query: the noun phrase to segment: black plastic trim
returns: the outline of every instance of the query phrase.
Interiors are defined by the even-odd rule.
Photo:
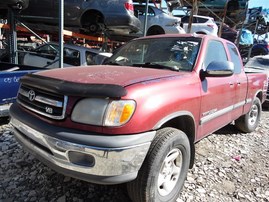
[[[127,95],[127,90],[123,87],[119,85],[111,84],[91,84],[77,83],[58,79],[46,77],[44,76],[33,74],[29,74],[24,76],[19,80],[22,84],[30,86],[51,92],[69,96],[76,96],[91,97],[95,96],[100,97],[106,97],[119,98],[124,96]]]

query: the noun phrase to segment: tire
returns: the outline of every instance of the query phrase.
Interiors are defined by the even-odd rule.
[[[235,126],[240,130],[243,132],[247,133],[252,132],[256,129],[259,123],[261,115],[262,108],[260,100],[256,97],[255,97],[253,101],[252,105],[249,112],[246,114],[240,117],[239,119],[235,120]]]
[[[138,173],[137,177],[134,181],[127,183],[127,190],[130,197],[134,202],[161,202],[176,201],[184,184],[187,174],[190,162],[190,144],[187,136],[182,131],[172,128],[163,128],[158,131],[156,136],[151,145],[149,151],[141,168]]]

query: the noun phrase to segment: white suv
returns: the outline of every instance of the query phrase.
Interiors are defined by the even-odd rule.
[[[212,17],[196,15],[193,15],[193,20],[190,33],[196,33],[212,35],[218,36],[218,27],[213,18]],[[181,26],[187,33],[188,29],[189,19],[191,17],[186,15],[181,18]]]
[[[149,6],[148,9],[148,14],[147,28],[146,35],[166,34],[181,33],[185,33],[185,32],[181,26],[180,28],[180,19],[176,17],[168,15],[168,14],[161,10],[153,6]],[[136,17],[140,20],[141,24],[141,31],[143,32],[144,28],[144,24],[146,13],[146,6],[144,5],[134,5],[134,10]]]

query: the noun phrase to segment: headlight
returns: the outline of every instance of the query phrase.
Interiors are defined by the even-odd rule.
[[[111,101],[107,99],[90,98],[86,98],[78,102],[75,107],[72,113],[71,117],[72,121],[87,124],[102,126],[120,126],[124,124],[129,121],[133,114],[134,113],[136,104],[133,100],[118,100]]]

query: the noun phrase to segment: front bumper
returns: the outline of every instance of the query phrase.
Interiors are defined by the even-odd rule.
[[[11,105],[11,103],[9,104],[5,104],[0,106],[0,117],[8,117],[9,115],[9,109]]]
[[[15,104],[13,104],[10,110],[11,119],[11,123],[13,127],[13,132],[16,138],[23,146],[27,150],[42,162],[53,169],[63,174],[86,181],[101,184],[114,184],[123,183],[135,179],[147,153],[151,142],[155,135],[155,132],[151,132],[129,135],[98,135],[93,133],[89,133],[53,126],[33,117],[26,113]]]

